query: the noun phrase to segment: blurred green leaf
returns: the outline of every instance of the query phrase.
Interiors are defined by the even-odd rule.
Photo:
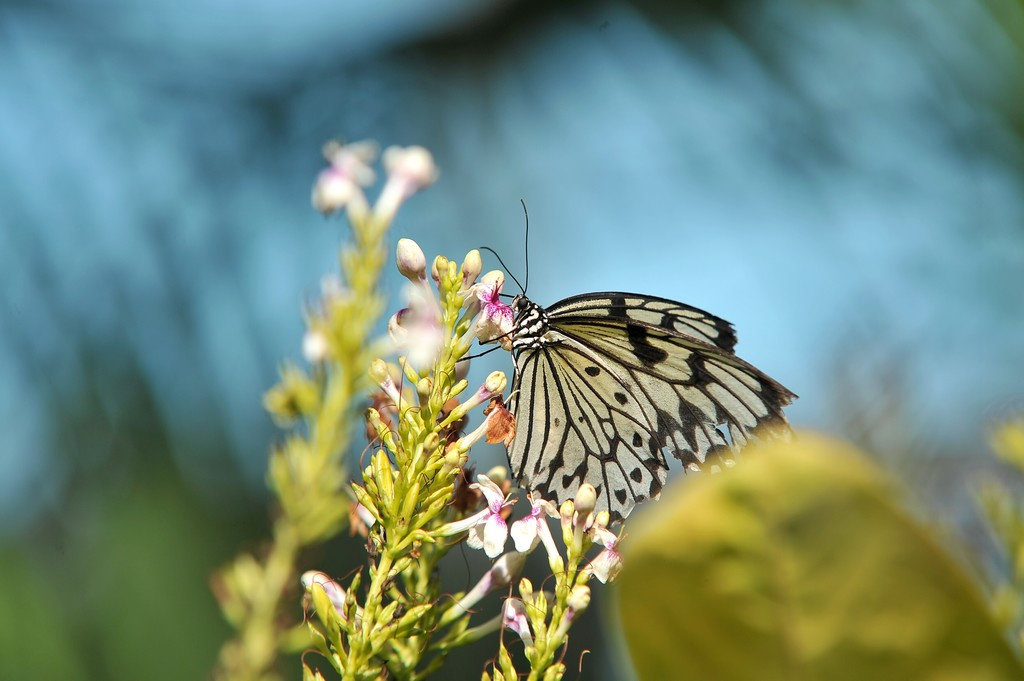
[[[991,445],[999,457],[1019,470],[1024,471],[1024,415],[999,426],[994,430],[991,436]]]
[[[703,475],[679,485],[631,528],[619,594],[626,639],[640,679],[760,679],[987,680],[1024,678],[1024,670],[1000,632],[975,585],[925,531],[894,501],[894,490],[868,461],[849,445],[805,433],[796,442],[772,444],[750,453],[736,468],[719,475]]]
[[[55,589],[47,583],[40,568],[32,565],[28,558],[6,549],[0,552],[0,679],[30,678],[35,679],[62,679],[73,681],[88,678],[82,658],[70,643],[72,632]]]

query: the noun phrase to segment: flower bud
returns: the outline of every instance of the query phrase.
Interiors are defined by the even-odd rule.
[[[464,465],[468,458],[464,451],[463,452],[457,442],[450,444],[446,450],[444,462],[449,469],[453,470]]]
[[[520,579],[519,588],[519,593],[525,602],[531,602],[534,592],[532,582],[527,578]]]
[[[433,262],[431,270],[431,276],[435,283],[439,285],[441,278],[447,271],[449,261],[444,255],[438,255]]]
[[[311,194],[311,201],[313,206],[317,211],[327,215],[340,211],[353,200],[353,198],[362,192],[357,185],[348,177],[336,168],[330,167],[320,171]]]
[[[585,522],[586,516],[592,512],[596,504],[597,498],[596,491],[593,485],[589,483],[583,483],[577,492],[574,503],[575,509],[579,515],[579,523]]]
[[[421,398],[425,399],[429,396],[432,386],[432,380],[428,377],[424,377],[417,382],[416,387],[417,394],[421,396]]]
[[[490,373],[484,384],[486,390],[493,394],[497,394],[502,393],[507,385],[507,378],[504,372],[500,371]]]
[[[568,607],[574,610],[578,614],[586,609],[589,605],[591,598],[591,593],[590,588],[584,585],[577,585],[571,591],[567,599],[567,603]]]
[[[398,241],[396,252],[397,267],[400,273],[414,283],[425,281],[426,261],[424,253],[415,241],[407,238],[403,238]]]
[[[383,385],[392,381],[386,362],[382,359],[379,358],[372,361],[369,370],[369,375],[374,384]]]
[[[301,575],[300,581],[303,587],[307,591],[311,591],[314,584],[317,584],[321,586],[335,609],[342,618],[344,618],[345,608],[345,601],[346,595],[345,590],[327,575],[319,571],[307,571]]]
[[[463,289],[467,289],[475,283],[482,270],[482,262],[479,250],[473,249],[466,256],[462,264]]]
[[[405,148],[394,146],[387,148],[382,157],[382,162],[389,176],[402,178],[408,183],[407,196],[426,187],[433,183],[439,175],[439,171],[430,152],[422,146],[412,146]]]
[[[501,465],[497,465],[490,470],[484,475],[497,485],[502,486],[507,479],[507,471],[505,467]]]

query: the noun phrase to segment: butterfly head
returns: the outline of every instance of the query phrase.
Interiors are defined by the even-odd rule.
[[[548,322],[548,317],[543,308],[530,300],[524,295],[517,295],[512,302],[515,318],[513,336],[513,350],[538,347],[542,344],[542,337],[547,330]]]

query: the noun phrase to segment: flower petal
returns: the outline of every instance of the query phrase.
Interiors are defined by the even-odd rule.
[[[491,513],[483,527],[483,544],[486,555],[491,558],[499,556],[504,550],[504,546],[507,540],[508,534],[508,527],[504,519],[498,513]]]
[[[505,496],[501,488],[487,476],[482,474],[477,476],[478,482],[470,485],[471,488],[480,490],[484,495],[486,499],[488,507],[492,507],[496,504],[504,504]]]
[[[512,524],[511,533],[517,551],[527,553],[533,550],[539,541],[537,517],[531,515],[516,521]]]

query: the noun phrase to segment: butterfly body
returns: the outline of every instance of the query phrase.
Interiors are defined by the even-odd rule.
[[[524,486],[560,503],[573,497],[581,484],[588,481],[598,492],[598,509],[608,509],[613,518],[626,517],[635,504],[658,496],[668,474],[667,450],[691,470],[730,462],[732,451],[755,437],[769,437],[787,429],[782,410],[796,395],[734,354],[736,336],[731,324],[702,310],[663,298],[627,293],[596,293],[572,296],[545,309],[521,295],[513,301],[515,317],[511,340],[516,369],[510,406],[516,417],[516,436],[508,448],[511,472]]]

